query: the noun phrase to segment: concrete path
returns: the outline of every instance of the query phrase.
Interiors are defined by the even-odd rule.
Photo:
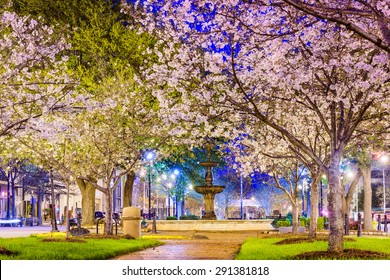
[[[163,241],[166,244],[114,258],[118,260],[232,260],[239,250],[242,243],[249,237],[258,237],[261,233],[253,231],[243,232],[194,232],[196,231],[164,232],[161,231],[156,234],[146,233],[142,235],[155,235],[155,239]],[[51,225],[40,226],[8,227],[0,227],[0,238],[26,237],[38,233],[51,232]],[[65,231],[65,226],[59,226],[59,231]],[[177,237],[181,237],[186,239],[177,239]]]
[[[202,232],[159,232],[156,236],[162,236],[166,238],[168,236],[184,236],[190,239],[161,239],[165,244],[154,248],[150,248],[145,250],[136,252],[115,258],[118,260],[232,260],[238,252],[241,245],[247,237],[257,237],[259,233],[255,232],[230,233]]]
[[[43,226],[32,226],[34,227],[29,226],[17,227],[1,226],[0,229],[0,238],[10,238],[23,237],[27,237],[31,235],[31,234],[35,234],[49,232],[52,230],[51,225],[45,225]],[[65,226],[58,226],[59,231],[65,231]]]

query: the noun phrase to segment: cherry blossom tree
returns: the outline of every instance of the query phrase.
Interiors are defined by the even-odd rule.
[[[286,161],[277,163],[272,167],[272,172],[274,184],[275,187],[283,191],[287,196],[291,204],[292,208],[292,233],[298,233],[299,222],[298,218],[299,214],[299,205],[300,207],[299,198],[299,194],[300,190],[299,187],[301,183],[302,178],[304,169],[298,162],[291,162]]]
[[[68,67],[80,80],[80,87],[87,91],[90,97],[100,95],[99,84],[104,84],[107,78],[113,79],[127,71],[127,79],[133,80],[132,75],[138,71],[144,60],[141,51],[154,41],[149,37],[137,34],[136,30],[131,30],[125,26],[131,27],[131,19],[119,13],[119,2],[99,0],[98,1],[78,0],[61,1],[55,0],[50,2],[39,0],[20,0],[13,8],[17,13],[31,15],[35,17],[40,17],[46,22],[51,24],[56,23],[55,32],[60,32],[68,35],[68,41],[72,44],[69,50],[69,60]],[[82,193],[83,223],[88,224],[94,224],[95,200],[95,188],[88,181],[78,178],[76,181]],[[131,196],[128,194],[132,187],[132,179],[134,174],[130,172],[124,188],[126,193],[124,206],[130,203],[127,199]]]
[[[147,31],[159,38],[154,50],[160,60],[144,76],[143,85],[151,89],[159,101],[162,112],[161,116],[164,120],[182,124],[177,130],[185,134],[190,127],[193,136],[216,134],[228,138],[238,122],[249,122],[263,124],[286,141],[295,155],[311,161],[316,168],[328,175],[330,192],[329,197],[330,222],[329,251],[342,252],[343,246],[342,187],[340,183],[339,164],[346,148],[357,138],[383,133],[383,129],[378,130],[375,125],[388,122],[389,90],[389,72],[387,54],[369,44],[351,31],[343,29],[333,23],[307,17],[296,18],[291,16],[291,8],[279,9],[257,6],[244,2],[233,1],[225,2],[183,1],[174,5],[168,1],[163,3],[155,13],[145,13],[142,23]],[[306,141],[303,132],[308,128],[307,133],[317,133],[325,144],[318,148],[311,141]]]
[[[230,157],[234,157],[238,162],[238,168],[241,168],[245,175],[256,171],[261,172],[268,173],[271,178],[267,184],[282,191],[286,196],[291,204],[293,221],[293,232],[298,234],[298,229],[299,223],[298,219],[300,203],[300,196],[301,188],[306,184],[308,179],[306,173],[311,170],[306,167],[290,147],[288,142],[278,135],[271,131],[267,130],[267,126],[261,125],[256,127],[256,124],[247,125],[242,126],[240,131],[240,136],[235,138],[235,141],[228,142],[228,146],[230,151]],[[310,188],[311,190],[311,207],[310,216],[312,223],[316,224],[318,214],[317,210],[318,200],[318,191],[316,192],[318,181],[316,179],[321,173],[309,174],[314,178]],[[309,237],[314,238],[316,235],[316,227],[310,227]]]
[[[62,109],[71,102],[70,98],[76,82],[66,72],[67,55],[62,55],[63,51],[69,48],[69,44],[59,35],[54,36],[52,28],[27,16],[21,17],[13,13],[5,11],[1,13],[0,28],[0,56],[1,60],[0,67],[0,136],[14,133],[21,129],[34,128],[34,122],[42,116],[54,111]]]
[[[26,164],[26,161],[22,159],[12,158],[14,157],[8,158],[4,156],[6,155],[2,153],[0,163],[0,172],[2,175],[2,177],[6,179],[7,187],[7,211],[6,218],[8,219],[17,218],[16,213],[16,190],[17,184],[20,185],[23,176],[23,168]],[[4,149],[1,150],[4,151]]]
[[[342,2],[334,0],[308,1],[303,1],[281,0],[286,4],[293,7],[307,15],[311,16],[315,18],[320,18],[340,25],[382,49],[390,54],[390,6],[387,0],[373,0],[365,1],[361,0],[343,1]],[[259,5],[265,5],[263,3]]]

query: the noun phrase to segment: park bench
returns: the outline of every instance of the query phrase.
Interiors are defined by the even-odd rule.
[[[22,226],[22,220],[20,219],[0,219],[0,226],[6,226],[17,227]]]

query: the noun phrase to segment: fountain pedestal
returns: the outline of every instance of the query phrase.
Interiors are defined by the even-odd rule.
[[[206,173],[205,178],[206,186],[197,186],[193,189],[198,193],[202,194],[204,198],[205,207],[204,212],[201,219],[208,220],[216,220],[216,216],[214,210],[214,199],[216,194],[220,193],[224,190],[225,186],[213,186],[212,167],[218,166],[218,162],[214,162],[210,160],[211,156],[211,151],[210,153],[211,148],[210,143],[207,147],[207,161],[198,163],[206,168]]]
[[[204,202],[205,206],[204,213],[202,217],[202,219],[212,220],[216,220],[216,216],[214,210],[214,202],[215,194],[217,194],[223,191],[225,187],[221,186],[198,186],[193,189],[198,193],[203,194],[204,198]]]

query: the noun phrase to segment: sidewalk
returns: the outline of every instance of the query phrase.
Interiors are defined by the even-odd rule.
[[[34,226],[12,227],[4,226],[0,227],[0,238],[6,238],[23,237],[27,237],[33,234],[41,233],[50,232],[52,228],[51,225],[45,225],[41,226]],[[65,226],[58,226],[59,231],[65,231]]]
[[[242,232],[206,232],[184,231],[177,232],[167,231],[165,232],[161,231],[156,234],[143,232],[144,236],[152,235],[157,237],[154,239],[163,241],[166,244],[159,246],[113,258],[116,260],[233,260],[241,245],[248,237],[258,237],[260,233],[254,231]],[[32,234],[51,232],[51,225],[42,225],[44,226],[4,227],[0,227],[0,238],[5,238],[26,237]],[[65,226],[58,226],[59,231],[65,231]],[[186,239],[178,239],[178,237],[184,238]]]
[[[161,239],[165,244],[157,247],[144,250],[121,256],[114,258],[116,260],[233,260],[241,245],[247,237],[257,237],[259,233],[255,232],[192,232],[160,232],[154,235],[157,236],[163,236],[164,238],[168,236],[184,236],[190,239]]]

